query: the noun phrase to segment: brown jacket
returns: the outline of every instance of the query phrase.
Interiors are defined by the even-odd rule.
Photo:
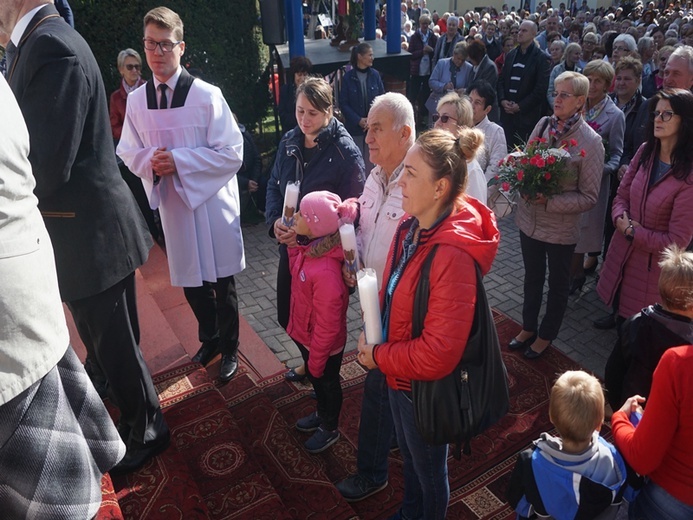
[[[523,233],[536,240],[553,244],[569,245],[577,243],[579,236],[579,220],[580,214],[594,207],[598,197],[604,162],[604,150],[601,137],[581,118],[561,140],[575,139],[579,145],[567,148],[571,155],[569,165],[576,173],[575,177],[565,182],[564,192],[551,198],[545,206],[525,204],[523,200],[518,202],[516,214],[516,224]],[[531,135],[530,140],[538,136],[549,138],[548,118],[544,117],[537,124]]]

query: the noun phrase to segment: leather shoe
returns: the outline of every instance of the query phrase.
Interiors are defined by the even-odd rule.
[[[302,382],[306,379],[307,375],[305,373],[303,374],[298,374],[293,367],[286,373],[285,374],[285,379],[292,382]]]
[[[548,346],[543,350],[540,352],[533,350],[530,345],[524,352],[523,355],[526,359],[532,359],[530,360],[536,359],[543,355],[546,350],[548,350]]]
[[[616,322],[615,317],[612,313],[608,315],[594,321],[593,322],[593,326],[598,329],[602,330],[606,330],[611,329],[616,327]]]
[[[170,432],[167,428],[165,432],[158,439],[138,448],[128,448],[124,458],[115,466],[110,470],[110,474],[115,475],[122,475],[130,473],[141,467],[152,458],[166,450],[170,443]]]
[[[535,341],[537,337],[537,333],[534,333],[531,337],[524,341],[520,341],[514,338],[509,342],[508,347],[509,350],[516,350],[525,349]]]
[[[205,367],[218,353],[219,345],[217,341],[212,341],[203,343],[199,350],[192,359],[193,362],[199,363]]]
[[[223,354],[221,362],[219,378],[221,382],[228,382],[234,376],[238,369],[238,364],[237,355]]]

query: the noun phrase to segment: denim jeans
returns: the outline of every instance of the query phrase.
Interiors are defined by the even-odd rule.
[[[450,494],[447,465],[448,445],[436,446],[425,443],[418,431],[415,424],[413,407],[411,399],[405,392],[389,389],[389,396],[397,437],[404,464],[404,498],[400,513],[402,518],[408,520],[445,520]]]
[[[673,520],[690,520],[693,516],[693,507],[682,502],[672,496],[665,490],[650,480],[642,489],[630,506],[629,511],[629,520],[658,520],[662,519]]]
[[[358,474],[374,484],[384,484],[388,479],[388,457],[394,429],[392,414],[390,410],[388,389],[385,376],[378,368],[368,371],[365,381],[361,415],[359,429],[357,461]]]

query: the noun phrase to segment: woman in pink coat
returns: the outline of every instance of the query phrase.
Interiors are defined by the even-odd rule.
[[[357,200],[353,198],[342,202],[338,195],[327,191],[316,191],[303,196],[292,228],[298,236],[298,244],[288,249],[291,284],[290,316],[287,331],[300,350],[306,369],[306,373],[314,388],[317,400],[317,411],[297,421],[296,428],[303,432],[315,432],[305,444],[306,450],[311,453],[321,453],[339,439],[338,420],[342,404],[342,392],[339,375],[346,338],[346,316],[348,304],[348,287],[343,283],[342,270],[344,256],[338,230],[341,223],[353,223],[357,214]]]
[[[660,302],[658,287],[660,257],[663,250],[672,243],[686,250],[693,237],[693,107],[693,93],[680,89],[666,89],[657,93],[650,101],[650,117],[647,139],[633,159],[618,189],[611,213],[616,230],[611,241],[597,288],[598,294],[605,303],[613,307],[615,320],[618,324],[648,305]],[[596,321],[594,325],[604,329],[607,320]]]

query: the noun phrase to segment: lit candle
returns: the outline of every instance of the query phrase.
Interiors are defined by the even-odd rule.
[[[374,269],[369,268],[359,270],[357,278],[360,302],[364,317],[364,326],[367,344],[377,344],[382,342],[382,328],[378,292],[378,286],[377,277]]]
[[[355,276],[359,268],[359,258],[354,227],[352,223],[344,223],[339,228],[340,235],[346,267],[351,274]]]
[[[300,180],[295,182],[288,182],[285,192],[282,224],[288,227],[294,226],[294,217],[298,204],[298,200],[300,188]]]

